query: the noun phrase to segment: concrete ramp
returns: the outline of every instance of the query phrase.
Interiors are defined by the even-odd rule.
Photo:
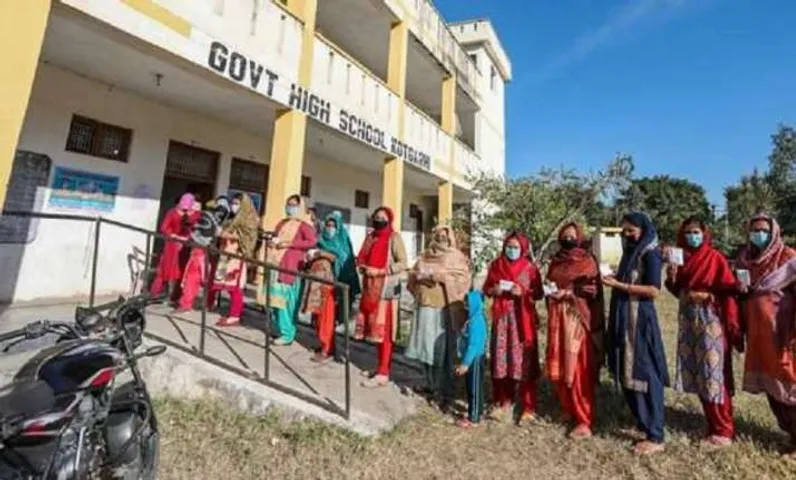
[[[238,327],[216,328],[217,314],[207,313],[203,355],[201,355],[201,312],[174,315],[169,307],[155,306],[148,309],[147,344],[163,343],[169,347],[163,356],[141,360],[141,367],[153,395],[164,394],[180,398],[215,398],[248,413],[259,414],[272,407],[287,419],[311,418],[340,426],[363,435],[375,435],[390,429],[404,418],[415,412],[419,399],[407,391],[423,377],[417,369],[397,356],[394,366],[394,384],[373,390],[361,386],[361,371],[374,368],[376,356],[373,346],[351,341],[350,346],[350,416],[345,419],[345,364],[341,360],[318,364],[310,361],[315,343],[312,333],[305,327],[300,327],[298,339],[293,345],[284,347],[272,346],[268,365],[265,360],[264,314],[248,310],[244,316],[244,324]],[[0,314],[0,332],[17,328],[30,321],[45,318],[67,322],[73,317],[74,305],[60,306],[11,308]],[[10,379],[24,360],[44,342],[0,357],[0,380]],[[343,354],[343,336],[338,334],[338,353]]]

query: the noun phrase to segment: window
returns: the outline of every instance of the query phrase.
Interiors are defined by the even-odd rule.
[[[264,164],[238,158],[233,158],[231,163],[230,174],[229,187],[236,190],[242,190],[255,193],[262,193],[267,189],[268,173],[268,166]]]
[[[352,66],[349,62],[346,66],[346,94],[349,94],[351,91],[351,72]]]
[[[65,149],[69,151],[122,162],[127,162],[132,135],[132,130],[104,123],[77,115],[73,115]]]
[[[355,208],[369,209],[369,192],[360,190],[355,190]]]
[[[496,87],[496,79],[497,75],[494,66],[490,66],[490,89],[494,91]]]
[[[470,54],[469,57],[472,63],[477,66],[477,55],[475,54]]]
[[[311,197],[311,178],[308,176],[302,176],[301,179],[300,195],[307,198]]]

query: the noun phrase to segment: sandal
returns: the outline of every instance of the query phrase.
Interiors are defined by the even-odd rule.
[[[321,352],[316,352],[310,359],[310,361],[314,363],[321,364],[328,362],[332,357],[330,355],[326,355]]]
[[[637,455],[649,455],[662,452],[665,450],[665,445],[662,443],[658,443],[647,440],[642,440],[634,445],[633,449],[633,453]]]
[[[236,326],[240,324],[240,318],[230,317],[222,317],[216,322],[216,326],[221,327],[227,327]]]
[[[731,446],[733,442],[731,438],[715,435],[711,435],[701,440],[700,445],[703,447],[715,449],[716,448],[722,448],[726,447]]]
[[[487,413],[487,417],[491,420],[496,421],[504,421],[511,416],[512,410],[512,406],[498,406],[494,407]]]
[[[479,426],[479,423],[475,423],[466,418],[462,418],[456,421],[456,426],[463,429],[470,429]]]
[[[518,424],[529,423],[533,423],[536,421],[537,417],[535,413],[536,412],[526,412],[528,411],[521,413],[519,420],[518,419]]]
[[[593,436],[593,434],[589,426],[583,424],[579,424],[574,429],[569,432],[568,437],[573,440],[580,440],[589,438]]]
[[[389,378],[384,375],[376,375],[371,378],[363,381],[362,381],[361,385],[366,388],[370,388],[373,389],[385,387],[389,384]]]

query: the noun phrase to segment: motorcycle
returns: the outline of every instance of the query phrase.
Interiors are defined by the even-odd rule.
[[[80,480],[85,479],[149,480],[156,478],[159,458],[159,430],[152,402],[138,368],[139,359],[163,354],[165,347],[156,345],[136,354],[141,345],[145,326],[144,309],[150,300],[148,294],[93,308],[77,307],[74,324],[38,320],[18,330],[0,334],[0,344],[8,342],[4,352],[17,343],[53,334],[58,336],[56,343],[41,350],[21,367],[11,384],[0,388],[0,479]],[[121,373],[130,371],[131,379],[117,386]]]

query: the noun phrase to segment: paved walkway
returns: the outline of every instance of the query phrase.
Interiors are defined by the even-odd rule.
[[[271,346],[266,372],[265,347],[265,314],[247,307],[241,326],[221,328],[214,327],[219,314],[207,313],[204,346],[205,358],[218,366],[241,375],[315,406],[341,416],[345,413],[346,383],[343,334],[337,334],[338,360],[320,364],[309,361],[317,344],[313,333],[307,325],[300,325],[296,342],[289,346]],[[351,404],[351,412],[353,417],[377,419],[380,425],[392,425],[414,412],[418,401],[417,397],[408,393],[410,387],[421,381],[422,375],[417,366],[404,359],[399,351],[395,357],[393,369],[393,384],[373,390],[362,386],[362,372],[374,368],[376,359],[375,349],[372,345],[349,341]],[[199,355],[201,347],[201,312],[197,311],[176,315],[169,306],[150,306],[147,317],[149,336],[174,348]],[[0,332],[18,328],[31,321],[42,319],[57,321],[69,321],[73,319],[74,305],[8,308],[0,313]],[[13,350],[27,350],[38,345],[28,345]],[[39,345],[54,341],[48,339],[40,341]]]

